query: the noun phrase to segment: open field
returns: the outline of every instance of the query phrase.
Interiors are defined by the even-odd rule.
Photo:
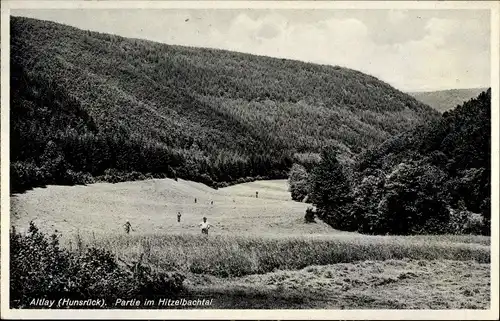
[[[123,225],[128,218],[135,231],[131,234],[142,234],[200,233],[197,226],[205,215],[214,227],[210,232],[215,235],[247,233],[296,235],[313,234],[330,234],[333,230],[325,224],[303,224],[303,217],[307,204],[292,201],[285,180],[252,182],[216,190],[199,183],[184,180],[162,179],[118,183],[99,183],[86,186],[49,186],[45,188],[36,188],[23,194],[14,195],[11,200],[11,223],[25,228],[31,219],[42,231],[52,232],[56,229],[64,235],[75,234],[78,230],[81,235],[97,234],[106,236],[123,234]],[[179,225],[176,216],[179,210],[182,214],[182,221]],[[259,191],[259,199],[255,198],[255,191]]]
[[[110,249],[119,256],[134,260],[144,253],[146,259],[154,265],[166,270],[177,270],[201,274],[210,274],[223,277],[265,273],[277,270],[296,270],[312,265],[323,265],[341,263],[348,263],[369,260],[399,260],[403,259],[475,261],[481,263],[490,263],[490,247],[481,244],[444,242],[439,240],[412,239],[390,236],[366,236],[354,235],[322,236],[232,236],[172,235],[165,236],[153,235],[130,237],[121,236],[98,239],[89,243]]]
[[[320,222],[309,224],[304,223],[303,214],[308,205],[291,201],[285,181],[264,181],[242,184],[215,190],[200,184],[182,180],[163,179],[113,184],[102,183],[85,186],[51,186],[30,191],[12,197],[11,224],[25,228],[31,219],[44,231],[51,232],[57,229],[62,235],[64,244],[76,250],[78,234],[84,246],[95,245],[106,248],[125,260],[134,261],[142,254],[148,264],[162,270],[178,270],[187,276],[185,283],[190,297],[214,298],[214,308],[428,308],[487,308],[489,304],[490,237],[480,236],[370,236],[337,231]],[[204,215],[215,226],[208,237],[201,235],[197,226]],[[127,218],[135,229],[130,235],[125,235],[122,225]],[[183,214],[181,223],[177,223],[176,214],[179,210]],[[255,191],[259,191],[259,198],[255,198]]]

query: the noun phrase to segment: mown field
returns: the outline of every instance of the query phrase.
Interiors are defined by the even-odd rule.
[[[329,234],[333,231],[325,224],[320,223],[312,225],[303,224],[303,217],[307,204],[292,201],[285,182],[280,180],[248,183],[216,190],[202,184],[180,179],[176,181],[172,179],[157,179],[152,180],[118,183],[99,183],[86,186],[49,186],[45,188],[36,188],[23,194],[17,194],[11,198],[11,220],[20,227],[25,227],[31,219],[43,231],[52,232],[56,229],[64,236],[79,232],[83,237],[90,236],[94,233],[96,237],[103,236],[124,235],[123,225],[128,218],[133,228],[132,236],[151,234],[168,235],[173,233],[190,234],[199,234],[200,230],[197,226],[205,215],[213,226],[211,235],[243,234],[293,235],[314,234]],[[180,210],[182,215],[181,224],[177,223],[177,214]],[[259,191],[259,199],[255,198],[255,191]]]
[[[233,278],[224,278],[197,276],[188,279],[188,287],[199,297],[209,296],[214,298],[214,304],[219,308],[259,308],[270,309],[274,308],[305,309],[485,309],[489,307],[490,295],[490,264],[472,261],[438,260],[404,260],[366,261],[319,266],[315,265],[299,270],[282,270],[270,273]]]
[[[185,283],[189,296],[214,299],[212,308],[329,308],[333,309],[374,308],[424,308],[428,309],[459,308],[488,308],[490,291],[490,238],[482,236],[370,236],[337,231],[320,222],[308,224],[304,223],[303,217],[307,204],[291,201],[285,181],[265,181],[242,184],[217,190],[190,181],[164,179],[112,184],[102,183],[85,186],[49,186],[13,196],[11,200],[11,224],[21,228],[26,226],[31,219],[44,231],[61,233],[64,244],[74,250],[91,245],[107,248],[124,260],[133,262],[143,253],[144,262],[158,269],[180,271],[187,276]],[[204,215],[214,226],[208,237],[201,234],[197,226]],[[127,218],[135,230],[129,235],[125,234],[122,226]],[[178,223],[176,217],[178,211],[182,212],[182,222]]]

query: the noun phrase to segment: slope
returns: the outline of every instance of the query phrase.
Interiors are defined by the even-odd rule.
[[[116,183],[98,183],[85,186],[49,186],[45,188],[36,188],[21,194],[15,194],[11,199],[11,223],[19,229],[26,228],[32,220],[44,233],[60,232],[65,237],[70,238],[79,232],[81,236],[88,239],[90,235],[110,237],[123,235],[123,225],[128,218],[134,230],[132,235],[167,234],[199,234],[198,225],[205,215],[213,226],[210,235],[268,235],[272,236],[287,235],[331,234],[334,230],[324,223],[305,224],[303,217],[307,204],[291,201],[285,180],[261,181],[240,184],[216,190],[192,181],[165,179]],[[180,224],[176,216],[179,211],[182,215]],[[255,191],[259,191],[259,198],[255,198]]]
[[[377,234],[468,233],[490,234],[490,202],[491,166],[490,162],[491,120],[491,88],[453,110],[443,114],[441,118],[388,140],[381,145],[363,152],[353,166],[351,174],[342,176],[340,167],[333,157],[325,157],[313,174],[313,196],[319,203],[318,208],[326,221],[337,228]],[[337,175],[336,185],[348,186],[339,192],[324,181],[332,175]],[[337,208],[339,213],[333,213],[330,208]],[[337,206],[342,201],[343,206]]]
[[[318,152],[324,145],[337,145],[347,158],[405,129],[438,117],[432,109],[375,78],[350,69],[209,49],[181,47],[81,30],[52,22],[16,17],[11,18],[11,132],[14,187],[19,190],[42,184],[69,184],[92,181],[92,177],[111,181],[137,179],[148,173],[155,177],[180,177],[218,186],[220,182],[234,182],[237,178],[252,177],[283,178],[293,162],[305,154]]]
[[[469,88],[467,89],[456,89],[436,91],[416,92],[410,92],[409,94],[415,98],[423,103],[428,105],[432,107],[441,113],[453,109],[464,102],[478,96],[482,92],[487,90],[487,88]]]

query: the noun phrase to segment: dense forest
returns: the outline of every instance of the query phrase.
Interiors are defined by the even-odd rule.
[[[478,96],[482,92],[487,90],[487,88],[470,88],[468,89],[455,89],[435,91],[417,92],[410,92],[409,94],[414,97],[418,100],[432,107],[438,111],[442,113],[453,109],[464,102]]]
[[[215,187],[257,178],[285,178],[293,162],[305,165],[316,162],[320,150],[326,146],[335,146],[342,161],[349,162],[357,154],[403,131],[439,117],[438,113],[410,96],[373,77],[354,70],[212,49],[181,47],[83,30],[51,22],[18,17],[11,17],[11,106],[11,187],[13,192],[48,184],[77,184],[102,180],[111,182],[157,177],[183,178],[202,182]]]
[[[490,196],[491,177],[490,150],[491,88],[477,97],[466,102],[452,111],[446,112],[440,118],[389,139],[382,144],[360,153],[352,165],[346,166],[338,162],[338,148],[323,149],[320,164],[309,168],[296,164],[292,167],[289,178],[293,197],[302,200],[306,195],[317,208],[317,216],[336,228],[370,234],[470,233],[489,234],[491,209]]]

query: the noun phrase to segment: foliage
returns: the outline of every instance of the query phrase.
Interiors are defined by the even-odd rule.
[[[446,177],[440,169],[426,165],[420,166],[414,163],[408,164],[401,162],[387,178],[382,191],[383,195],[378,207],[378,214],[377,223],[379,230],[381,226],[392,234],[432,234],[439,233],[443,226],[445,226],[449,218],[449,214],[444,197],[438,188]]]
[[[129,270],[120,267],[114,255],[106,250],[98,248],[89,248],[85,253],[79,254],[68,251],[60,247],[58,237],[54,234],[49,238],[45,235],[31,222],[27,235],[21,234],[12,229],[10,235],[10,292],[11,308],[27,308],[31,300],[40,298],[51,299],[67,298],[72,299],[90,299],[103,298],[110,303],[118,298],[127,299],[135,299],[147,296],[163,295],[167,294],[176,295],[182,288],[183,276],[176,273],[172,274],[154,271],[139,261]]]
[[[485,226],[487,226],[482,215],[470,212],[466,210],[463,207],[456,210],[450,208],[450,221],[448,227],[450,233],[459,234],[489,234],[485,232]]]
[[[343,206],[352,202],[351,190],[345,174],[339,162],[336,157],[337,153],[336,149],[325,149],[322,154],[322,160],[313,170],[310,177],[310,199],[317,208],[317,216],[334,227],[344,230],[356,230],[356,219],[343,210]]]
[[[306,223],[314,223],[315,221],[315,212],[312,208],[308,207],[306,210],[304,219]]]
[[[490,132],[491,89],[453,110],[445,113],[441,118],[388,140],[379,146],[369,149],[359,155],[352,166],[342,166],[336,159],[337,151],[325,151],[322,156],[322,161],[313,171],[312,180],[313,202],[318,208],[319,217],[335,228],[346,230],[354,230],[370,234],[477,233],[490,235],[490,205]]]
[[[28,171],[40,168],[45,174],[32,181],[18,171],[11,181],[13,190],[21,190],[41,184],[67,184],[67,176],[83,175],[111,181],[140,178],[138,173],[128,177],[126,173],[136,172],[148,176],[190,179],[215,186],[249,177],[285,178],[293,163],[300,163],[307,167],[325,144],[337,145],[345,159],[351,159],[353,155],[407,128],[437,118],[437,112],[375,78],[350,69],[209,49],[181,47],[81,30],[51,22],[18,17],[11,17],[11,136],[11,160]],[[107,169],[116,169],[113,175],[104,174]]]
[[[290,169],[288,181],[289,185],[289,190],[291,193],[291,198],[296,201],[302,202],[305,199],[309,192],[308,181],[308,174],[304,166],[298,164],[294,164]]]

